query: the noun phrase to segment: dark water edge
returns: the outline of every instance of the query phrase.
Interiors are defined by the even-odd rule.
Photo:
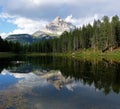
[[[35,57],[17,56],[14,57],[4,58],[0,58],[0,73],[1,71],[0,78],[0,109],[56,109],[67,109],[65,108],[74,109],[119,109],[120,107],[120,63],[115,61],[109,61],[103,58],[101,62],[96,60],[92,61],[88,61],[84,59],[79,60],[71,58],[62,57],[46,56]]]

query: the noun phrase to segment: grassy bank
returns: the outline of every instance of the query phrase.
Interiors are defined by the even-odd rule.
[[[120,63],[120,50],[108,51],[104,53],[100,52],[102,51],[98,51],[94,52],[93,50],[81,50],[83,51],[78,51],[74,53],[73,52],[73,57],[78,58],[78,59],[81,58],[87,60],[100,60],[105,59],[111,61],[117,61],[118,62],[119,61]]]
[[[91,49],[87,49],[89,50],[82,50],[70,52],[64,53],[47,53],[49,54],[45,53],[27,53],[26,56],[33,56],[31,57],[36,56],[56,56],[69,57],[79,59],[92,60],[96,60],[94,59],[99,60],[100,60],[104,58],[104,59],[111,60],[120,61],[120,50],[119,49],[112,51],[108,51],[104,53],[103,53],[100,51],[95,51],[95,52]]]
[[[103,58],[107,60],[109,60],[120,61],[120,49],[119,49],[112,51],[108,51],[104,53],[103,53],[100,51],[95,51],[95,53],[92,49],[89,49],[85,50],[81,50],[69,52],[63,53],[27,53],[23,55],[30,57],[43,56],[53,56],[66,57],[78,59],[91,60],[102,60]],[[16,54],[9,52],[0,52],[0,58],[9,57],[15,56]]]

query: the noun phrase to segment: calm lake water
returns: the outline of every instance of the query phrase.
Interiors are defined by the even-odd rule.
[[[57,57],[36,57],[32,58],[24,57],[15,57],[13,58],[1,58],[0,61],[0,109],[120,109],[120,63],[111,61],[110,62],[104,59],[102,60],[104,61],[99,61],[99,62],[95,60],[91,62],[90,61],[70,59]]]

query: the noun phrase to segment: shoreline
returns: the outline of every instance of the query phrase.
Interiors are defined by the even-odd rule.
[[[118,61],[120,62],[120,51],[114,51],[110,52],[112,51],[108,51],[104,53],[103,53],[100,51],[94,52],[91,50],[86,50],[84,51],[79,51],[64,53],[27,53],[24,55],[29,57],[44,56],[52,56],[65,57],[78,59],[91,60],[91,61],[94,60],[100,60],[105,59],[111,61],[111,60]]]
[[[78,59],[88,60],[92,61],[93,60],[100,60],[105,59],[110,61],[114,60],[115,61],[120,62],[120,50],[112,51],[108,51],[104,53],[103,53],[100,51],[93,52],[93,50],[81,50],[79,51],[72,52],[60,53],[38,53],[34,52],[30,53],[17,54],[9,52],[0,52],[0,58],[10,57],[23,55],[24,56],[30,57],[45,56],[49,56],[64,57]]]

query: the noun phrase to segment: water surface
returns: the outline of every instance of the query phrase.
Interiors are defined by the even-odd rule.
[[[32,58],[24,57],[6,58],[0,59],[0,109],[120,109],[120,63],[112,61],[110,62],[104,59],[102,60],[104,61],[95,61],[97,60],[91,61],[70,59],[59,57],[48,57],[42,56],[44,57],[36,57]]]

